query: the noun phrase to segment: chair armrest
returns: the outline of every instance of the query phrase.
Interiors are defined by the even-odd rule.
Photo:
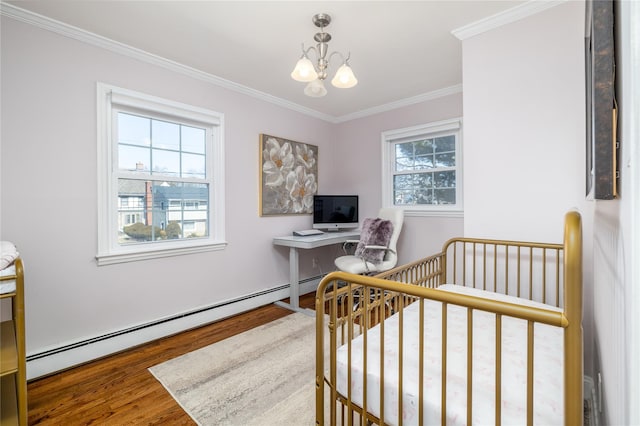
[[[343,243],[342,247],[345,254],[349,254],[349,249],[351,245],[356,245],[361,241],[357,240],[347,240]]]
[[[372,245],[365,245],[364,247],[365,251],[367,249],[381,250],[390,251],[395,253],[395,251],[386,246]]]

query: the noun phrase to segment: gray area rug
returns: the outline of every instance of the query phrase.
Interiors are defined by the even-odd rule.
[[[299,313],[294,313],[280,319],[155,366],[149,369],[187,413],[200,425],[315,425],[315,318]]]

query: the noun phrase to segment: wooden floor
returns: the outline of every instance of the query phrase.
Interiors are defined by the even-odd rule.
[[[58,374],[33,381],[28,383],[29,424],[52,425],[152,425],[156,424],[187,425],[195,424],[148,370],[152,366],[290,314],[289,310],[273,305],[269,305],[246,313],[170,337],[164,338],[112,356],[80,366]],[[314,292],[300,298],[301,307],[314,308]]]

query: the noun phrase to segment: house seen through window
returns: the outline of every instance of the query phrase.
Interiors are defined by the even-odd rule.
[[[121,245],[143,241],[160,241],[173,239],[206,237],[208,233],[209,184],[206,180],[206,129],[181,124],[118,111],[117,117],[118,139],[118,189],[119,211],[118,240]],[[136,217],[136,223],[129,223],[132,216]],[[185,222],[189,224],[189,229],[185,231]]]

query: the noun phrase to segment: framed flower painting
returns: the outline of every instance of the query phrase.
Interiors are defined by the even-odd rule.
[[[317,193],[318,181],[318,146],[293,141],[282,138],[260,133],[260,216],[299,214],[311,214],[313,210],[313,196]]]

